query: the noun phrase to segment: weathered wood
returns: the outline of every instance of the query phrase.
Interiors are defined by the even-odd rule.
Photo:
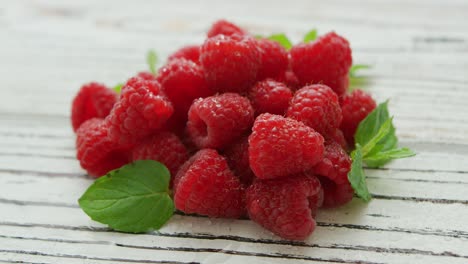
[[[468,257],[468,105],[468,2],[463,0],[397,1],[287,1],[142,1],[88,0],[69,2],[54,0],[32,1],[3,1],[0,10],[0,263],[159,263],[163,262],[250,263],[467,263]],[[376,198],[367,205],[356,199],[342,208],[319,211],[317,231],[304,243],[295,243],[279,239],[250,221],[212,219],[178,214],[159,232],[142,235],[132,235],[113,232],[90,220],[77,206],[76,200],[91,182],[75,159],[74,137],[69,120],[70,102],[80,85],[91,80],[113,85],[146,68],[144,54],[153,47],[163,59],[177,47],[190,43],[201,43],[210,22],[222,17],[230,18],[255,33],[266,34],[286,31],[296,43],[310,28],[318,28],[321,34],[332,29],[346,36],[352,44],[354,63],[372,64],[372,68],[362,73],[368,79],[361,87],[370,91],[378,101],[389,99],[401,145],[410,147],[419,153],[414,158],[392,162],[381,169],[367,169],[369,188]]]

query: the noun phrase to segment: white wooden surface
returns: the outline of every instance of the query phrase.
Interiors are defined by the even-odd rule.
[[[158,263],[162,262],[249,263],[468,263],[468,2],[463,0],[419,1],[387,0],[353,2],[349,1],[184,1],[53,1],[1,0],[0,10],[0,263]],[[131,235],[113,232],[90,220],[77,206],[77,199],[91,182],[80,168],[74,156],[74,138],[68,119],[71,98],[82,83],[94,80],[114,85],[145,68],[144,53],[154,47],[163,58],[182,44],[201,42],[210,23],[220,17],[231,19],[257,33],[287,32],[296,41],[308,30],[316,26],[322,33],[332,29],[346,36],[352,44],[355,62],[372,64],[368,88],[380,101],[389,98],[401,144],[413,148],[419,154],[414,158],[394,162],[382,169],[368,170],[370,188],[375,197],[369,205],[356,200],[337,210],[321,210],[316,231],[305,243],[291,243],[273,236],[252,222],[244,220],[211,220],[207,218],[177,215],[158,233]]]

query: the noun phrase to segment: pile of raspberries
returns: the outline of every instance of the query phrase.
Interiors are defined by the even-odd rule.
[[[352,162],[348,154],[357,126],[376,106],[375,101],[367,94],[359,89],[347,94],[352,56],[348,41],[332,31],[309,43],[300,43],[287,50],[277,42],[263,38],[259,40],[229,21],[219,20],[212,25],[203,44],[183,47],[169,57],[166,64],[155,74],[143,72],[129,79],[119,93],[99,83],[90,83],[83,86],[74,99],[72,107],[72,125],[77,135],[76,148],[81,167],[94,177],[98,177],[135,160],[149,159],[158,161],[166,165],[171,173],[171,187],[176,208],[184,213],[225,218],[248,218],[285,239],[304,240],[313,232],[316,224],[314,219],[318,209],[341,206],[352,199],[353,191],[347,176]]]

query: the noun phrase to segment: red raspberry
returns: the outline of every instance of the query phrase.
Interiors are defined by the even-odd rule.
[[[183,47],[175,52],[171,55],[169,56],[168,60],[169,62],[175,59],[186,59],[198,64],[199,63],[200,51],[200,46],[198,45],[191,45]]]
[[[221,34],[228,36],[230,36],[234,34],[245,35],[246,33],[245,31],[236,25],[228,21],[222,19],[217,21],[212,25],[207,34],[207,37],[210,38],[215,36]]]
[[[282,238],[293,240],[304,240],[315,230],[316,223],[312,216],[320,205],[321,199],[321,188],[319,180],[316,177],[304,175],[296,175],[293,177],[271,180],[256,180],[246,191],[246,202],[248,214],[251,219]]]
[[[93,82],[82,86],[78,93],[73,100],[72,106],[71,119],[74,132],[79,128],[81,124],[88,120],[92,118],[105,118],[110,112],[113,106],[117,100],[117,94],[113,91],[104,85],[97,83]]]
[[[342,114],[337,95],[326,85],[317,84],[304,87],[297,91],[291,101],[290,106],[287,111],[286,116],[300,121],[316,130],[318,132],[325,136],[334,132],[340,125],[342,118]]]
[[[347,40],[333,32],[320,37],[315,41],[310,43],[297,45],[292,48],[290,52],[291,56],[291,63],[292,69],[300,81],[302,85],[318,83],[322,83],[330,87],[339,95],[344,94],[347,88],[346,83],[347,76],[352,63],[351,49]]]
[[[168,132],[162,132],[145,140],[135,147],[132,152],[132,160],[153,160],[158,161],[166,165],[169,170],[171,174],[171,178],[174,178],[180,166],[189,158],[187,150],[184,145],[178,137],[172,133]]]
[[[255,110],[255,114],[258,115],[262,113],[269,113],[273,114],[284,115],[289,105],[289,102],[293,96],[291,90],[284,84],[280,82],[275,81],[271,79],[267,79],[259,82],[253,86],[250,92],[249,97]]]
[[[231,93],[224,93],[226,94],[217,95],[201,99],[195,100],[190,109],[188,115],[187,131],[193,142],[200,148],[222,148],[226,146],[237,139],[252,126],[254,119],[254,111],[248,99],[237,94]]]
[[[149,72],[141,72],[137,74],[137,77],[144,79],[142,80],[152,81],[156,81],[156,77],[153,73]]]
[[[287,69],[289,63],[288,54],[284,47],[277,42],[266,39],[256,39],[257,45],[260,51],[261,65],[258,73],[257,80],[262,80],[266,78],[274,78]]]
[[[205,80],[203,70],[200,66],[193,62],[185,59],[174,59],[166,64],[165,66],[160,69],[157,79],[161,85],[162,89],[171,102],[174,108],[174,118],[180,119],[184,125],[187,119],[187,113],[194,99],[202,97],[203,98],[212,95],[212,93]]]
[[[324,191],[322,186],[320,183],[321,187],[318,194],[309,198],[309,209],[310,207],[312,217],[315,218],[319,209],[320,208],[321,208],[324,202]],[[318,179],[319,178],[309,173],[306,173],[305,171],[304,175],[306,175],[306,176]]]
[[[118,149],[112,141],[108,137],[108,128],[103,120],[104,119],[94,118],[86,121],[77,131],[76,150],[77,148],[77,158],[80,162],[81,167],[87,171],[90,176],[95,177],[99,177],[105,175],[110,171],[121,167],[129,162],[129,158],[123,149]]]
[[[341,125],[341,129],[349,145],[354,146],[354,136],[358,126],[361,121],[366,118],[369,113],[373,111],[376,107],[376,103],[370,95],[360,90],[355,90],[351,93],[346,95],[342,98],[341,104],[341,108],[343,113],[343,119]]]
[[[221,92],[235,92],[242,93],[247,91],[255,82],[260,65],[260,53],[256,45],[255,40],[247,36],[233,35],[229,37],[224,35],[217,35],[217,36],[207,39],[201,48],[200,62],[205,71],[205,76],[210,86],[214,91]]]
[[[344,150],[348,150],[348,145],[343,133],[340,129],[336,129],[335,131],[325,136],[328,136],[325,138],[326,142],[335,142],[341,146]]]
[[[257,117],[254,124],[252,133],[249,137],[249,157],[250,167],[257,177],[261,179],[268,179],[287,176],[309,170],[323,158],[324,146],[323,144],[324,140],[322,136],[311,128],[295,120],[277,115],[272,115],[267,113]]]
[[[238,218],[245,214],[244,212],[245,208],[243,197],[244,190],[238,178],[232,172],[229,168],[225,158],[218,154],[216,150],[210,149],[203,149],[198,152],[183,165],[176,177],[175,182],[175,194],[174,201],[177,209],[189,214],[193,213],[213,217]]]
[[[161,128],[173,113],[173,109],[172,105],[162,93],[158,82],[145,80],[138,77],[134,77],[129,80],[122,89],[119,100],[115,105],[110,114],[106,119],[109,124],[109,136],[114,143],[124,147],[129,147],[133,145]]]
[[[248,137],[244,137],[235,143],[229,146],[224,153],[227,159],[228,163],[230,167],[239,178],[242,183],[249,186],[252,182],[255,176],[250,168],[249,161],[249,157],[248,148],[249,146],[248,141]]]
[[[318,175],[324,191],[324,198],[323,207],[336,207],[344,204],[350,201],[353,197],[354,192],[348,180],[347,175],[351,168],[352,161],[346,152],[337,143],[333,142],[333,143],[326,144],[324,158],[314,167],[313,172]]]
[[[299,83],[299,81],[294,73],[290,70],[287,70],[282,73],[281,73],[276,77],[275,78],[276,81],[281,82],[288,86],[293,92],[301,87]]]

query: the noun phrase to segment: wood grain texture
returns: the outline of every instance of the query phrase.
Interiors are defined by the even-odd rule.
[[[461,0],[401,1],[397,0],[359,1],[266,1],[110,1],[9,0],[1,2],[0,9],[0,92],[0,263],[343,263],[468,263],[468,257],[468,69],[468,2]],[[114,232],[91,220],[78,208],[76,201],[91,182],[75,159],[74,136],[69,123],[70,101],[82,83],[94,80],[113,85],[146,68],[143,54],[153,47],[163,59],[177,47],[190,43],[201,43],[211,22],[222,17],[233,20],[255,33],[264,34],[287,32],[296,43],[306,31],[317,27],[321,33],[333,30],[346,36],[352,44],[354,62],[373,65],[365,74],[368,82],[363,85],[380,101],[388,98],[401,144],[412,148],[419,154],[414,158],[396,161],[380,169],[367,169],[369,187],[375,198],[367,205],[356,199],[342,208],[319,212],[317,230],[307,241],[299,243],[282,240],[247,220],[222,220],[176,214],[161,231],[142,235],[131,235]]]

